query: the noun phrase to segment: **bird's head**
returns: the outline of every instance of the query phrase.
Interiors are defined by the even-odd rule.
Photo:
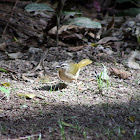
[[[58,73],[60,78],[64,81],[67,82],[71,82],[73,80],[77,80],[79,73],[80,69],[78,68],[78,64],[76,63],[64,63],[56,67],[58,69],[59,73]]]
[[[68,71],[69,67],[69,64],[65,63],[64,63],[62,64],[61,64],[55,67],[60,71]]]

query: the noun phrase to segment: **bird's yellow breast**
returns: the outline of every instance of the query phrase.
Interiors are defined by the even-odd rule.
[[[70,82],[77,79],[77,77],[70,73],[62,70],[59,71],[59,76],[63,81]]]

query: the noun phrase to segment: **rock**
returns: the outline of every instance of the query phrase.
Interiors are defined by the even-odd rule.
[[[139,54],[135,56],[135,59],[139,61],[140,61],[140,54]]]
[[[113,52],[110,48],[106,48],[102,51],[109,55],[112,55],[113,53]]]
[[[135,25],[135,21],[130,21],[128,23],[127,21],[127,25],[130,27],[133,27]]]

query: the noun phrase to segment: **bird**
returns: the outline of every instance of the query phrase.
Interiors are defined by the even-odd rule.
[[[55,67],[58,69],[58,72],[59,70],[58,74],[61,80],[63,80],[65,82],[72,82],[74,79],[77,83],[77,79],[79,75],[79,73],[82,67],[83,67],[87,65],[92,63],[93,62],[89,59],[84,59],[82,60],[78,63],[63,63],[60,65]]]

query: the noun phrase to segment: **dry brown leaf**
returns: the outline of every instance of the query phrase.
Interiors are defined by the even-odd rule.
[[[111,21],[108,23],[107,30],[113,29],[114,28],[115,20],[115,16],[113,16]]]
[[[82,48],[86,47],[84,46],[78,46],[76,47],[69,47],[68,50],[70,52],[76,52],[82,50]]]
[[[67,34],[68,35],[74,33],[81,32],[82,29],[83,31],[83,27],[79,27],[74,25],[64,25],[59,29],[58,34],[61,35],[66,35]],[[57,27],[56,26],[52,28],[49,32],[50,35],[56,35]]]
[[[91,38],[95,39],[95,34],[94,34],[91,32],[88,33],[88,34]]]
[[[4,42],[5,43],[1,43],[0,46],[0,50],[2,51],[6,51],[6,43]]]
[[[74,33],[67,35],[63,36],[63,41],[64,39],[69,40],[83,40],[83,35],[81,34]]]
[[[131,76],[131,73],[127,71],[122,70],[118,70],[117,68],[110,67],[112,68],[110,70],[111,74],[113,74],[119,77],[119,78],[126,79]]]
[[[119,39],[115,37],[105,37],[103,38],[97,42],[95,43],[98,44],[104,44],[110,41],[118,41]]]

